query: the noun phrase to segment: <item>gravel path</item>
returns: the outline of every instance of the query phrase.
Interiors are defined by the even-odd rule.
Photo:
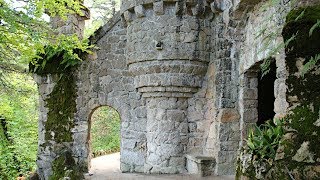
[[[90,173],[92,174],[91,176],[87,175],[86,178],[88,180],[199,180],[210,180],[233,180],[235,176],[222,176],[216,177],[212,176],[199,178],[199,177],[191,175],[186,174],[178,175],[149,175],[133,173],[121,173],[119,168],[120,166],[120,153],[116,153],[112,154],[99,157],[92,159],[91,164],[91,168]]]

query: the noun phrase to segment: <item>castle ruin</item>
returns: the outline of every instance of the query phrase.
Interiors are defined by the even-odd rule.
[[[40,94],[40,102],[38,172],[42,178],[46,179],[59,171],[60,159],[69,160],[72,171],[87,173],[90,166],[90,131],[91,115],[96,108],[103,106],[111,106],[119,112],[121,119],[121,172],[158,173],[170,174],[187,172],[194,173],[201,171],[209,175],[228,175],[235,174],[235,163],[238,149],[242,144],[250,126],[260,121],[259,117],[284,117],[292,105],[287,97],[288,85],[286,81],[288,76],[285,49],[280,47],[276,53],[271,53],[277,46],[285,41],[280,33],[272,37],[267,36],[276,29],[282,30],[286,23],[286,16],[291,10],[290,1],[283,0],[276,4],[263,8],[267,2],[254,0],[123,0],[120,11],[107,24],[100,28],[90,40],[97,48],[93,55],[86,56],[86,60],[70,74],[74,83],[74,95],[69,98],[72,115],[57,128],[50,127],[60,123],[59,118],[55,121],[49,120],[51,110],[46,99],[54,92],[63,96],[70,91],[55,90],[59,80],[59,74],[51,73],[36,76]],[[269,60],[271,65],[271,87],[258,88],[266,83],[261,81],[261,73],[260,66],[264,60]],[[74,22],[58,28],[68,31],[77,32],[82,29],[84,18],[74,17]],[[300,7],[313,6],[320,2],[311,0],[298,3]],[[206,161],[208,166],[202,171],[196,163],[200,161]],[[269,102],[259,104],[260,96]],[[271,114],[262,114],[270,110]],[[65,111],[57,111],[63,115]]]

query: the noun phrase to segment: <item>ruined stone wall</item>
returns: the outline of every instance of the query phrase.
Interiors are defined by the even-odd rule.
[[[71,67],[65,68],[59,63],[63,60],[55,56],[55,62],[47,62],[45,69],[38,68],[37,70],[33,69],[36,74],[35,77],[35,81],[37,82],[40,96],[39,100],[40,102],[39,107],[40,113],[39,122],[38,159],[37,157],[38,172],[42,180],[44,179],[63,177],[68,170],[69,176],[73,178],[81,178],[82,174],[81,173],[85,167],[78,163],[78,157],[73,155],[72,151],[73,147],[74,139],[72,130],[75,126],[76,102],[76,96],[77,88],[76,83],[75,68]],[[84,20],[88,18],[88,16],[82,16],[76,14],[72,15],[68,15],[69,19],[66,23],[59,17],[52,18],[51,25],[57,32],[54,33],[68,35],[76,34],[81,40],[84,27]]]
[[[38,173],[43,177],[47,177],[52,174],[52,167],[51,167],[53,159],[52,157],[52,153],[49,148],[43,147],[41,146],[46,142],[45,135],[46,131],[45,127],[45,123],[47,119],[47,116],[49,109],[44,107],[46,107],[46,103],[45,101],[48,97],[52,91],[54,86],[55,86],[57,79],[53,77],[50,75],[42,77],[38,76],[34,78],[37,84],[39,85],[38,88],[40,96],[39,99],[39,105],[40,109],[39,112],[38,137],[38,142],[39,142],[37,163],[39,170],[38,168]]]
[[[246,137],[246,132],[258,119],[257,107],[258,103],[258,71],[262,62],[270,57],[276,61],[277,71],[277,79],[274,84],[275,94],[275,109],[276,117],[282,117],[286,114],[289,105],[286,98],[287,84],[287,75],[284,48],[277,48],[284,41],[280,33],[284,24],[284,17],[290,9],[284,2],[273,7],[262,9],[264,2],[219,0],[213,1],[184,1],[172,0],[154,1],[150,0],[140,1],[127,0],[122,2],[121,11],[91,37],[91,43],[96,44],[97,49],[75,70],[76,94],[76,112],[70,121],[72,140],[57,144],[53,139],[50,145],[42,146],[46,140],[45,135],[47,130],[46,123],[48,111],[45,101],[58,81],[53,75],[43,76],[37,79],[41,96],[40,100],[39,139],[39,172],[44,177],[48,177],[52,172],[52,165],[56,158],[57,149],[70,150],[74,162],[83,172],[88,170],[90,161],[90,132],[91,116],[94,110],[101,106],[111,106],[119,112],[121,119],[121,171],[126,172],[165,173],[182,173],[185,169],[185,154],[215,158],[214,174],[219,175],[234,174],[237,151]],[[274,29],[277,33],[270,37]],[[271,54],[276,49],[277,53]]]
[[[287,86],[285,83],[287,72],[285,66],[284,46],[284,41],[281,35],[282,28],[285,22],[285,16],[288,12],[291,5],[280,2],[274,6],[269,5],[265,2],[259,3],[245,9],[241,9],[242,5],[240,1],[239,9],[235,11],[235,15],[233,18],[238,19],[239,22],[235,39],[239,39],[238,47],[237,51],[239,52],[239,65],[238,69],[239,75],[239,110],[241,117],[240,123],[241,137],[242,141],[246,138],[248,129],[257,122],[258,116],[258,73],[261,72],[261,65],[268,60],[276,62],[276,78],[274,85],[274,93],[275,99],[274,106],[275,118],[280,118],[285,116],[288,108],[288,104],[285,97]]]
[[[312,57],[316,57],[319,52],[319,41],[320,31],[315,29],[312,34],[310,29],[320,17],[319,8],[319,1],[298,1],[287,8],[282,6],[284,18],[280,21],[278,25],[281,31],[280,37],[288,44],[283,47],[284,51],[275,56],[277,67],[277,79],[275,83],[275,93],[276,97],[275,106],[275,110],[280,116],[287,115],[282,120],[284,123],[285,134],[282,138],[275,157],[270,159],[260,159],[259,163],[254,157],[257,154],[247,154],[242,150],[242,158],[239,159],[239,171],[239,175],[245,174],[250,179],[319,179],[320,175],[319,166],[319,140],[318,136],[319,132],[318,124],[319,118],[319,62],[313,64],[309,72],[302,74],[308,68],[308,63],[312,62]],[[280,110],[286,106],[286,114]],[[264,160],[273,163],[261,163],[261,160]],[[246,75],[247,79],[252,76]],[[280,103],[282,100],[285,104]],[[244,178],[239,176],[238,178]]]

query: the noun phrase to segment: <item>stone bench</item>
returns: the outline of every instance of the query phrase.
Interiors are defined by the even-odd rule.
[[[207,156],[196,155],[192,155],[188,154],[186,156],[185,154],[186,160],[186,165],[187,171],[191,174],[196,174],[202,177],[207,176],[209,176],[214,174],[214,168],[216,164],[215,158]]]

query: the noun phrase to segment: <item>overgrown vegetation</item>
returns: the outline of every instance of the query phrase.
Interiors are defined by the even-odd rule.
[[[254,129],[250,129],[246,143],[247,144],[241,148],[237,168],[237,179],[240,179],[241,174],[246,176],[252,179],[260,179],[264,177],[264,174],[268,172],[274,164],[276,157],[277,151],[279,147],[283,142],[283,136],[285,133],[284,126],[285,122],[282,118],[281,120],[275,119],[275,123],[270,120],[260,126],[254,125]]]
[[[52,42],[42,48],[38,49],[37,57],[33,58],[29,65],[29,71],[38,74],[54,73],[58,73],[67,72],[66,69],[70,70],[70,67],[74,67],[78,65],[82,62],[81,55],[86,53],[90,54],[91,53],[90,49],[93,48],[93,45],[89,45],[89,40],[87,39],[81,40],[75,35],[70,36],[60,35],[55,42]]]
[[[320,19],[320,5],[317,6],[293,9],[288,15],[282,33],[284,40],[287,44],[285,45],[286,61],[286,68],[288,72],[288,76],[286,80],[287,87],[287,100],[291,108],[287,116],[284,134],[280,138],[280,144],[274,148],[277,153],[270,152],[270,156],[260,156],[266,152],[254,143],[248,143],[240,152],[240,157],[238,160],[237,178],[241,178],[242,174],[252,179],[282,179],[286,180],[299,179],[320,179],[320,172],[317,168],[320,162],[319,145],[320,141],[318,137],[320,133],[319,129],[320,123],[319,117],[320,109],[320,98],[319,94],[320,90],[320,77],[319,72],[320,64],[320,45],[319,41],[320,35],[319,23]],[[260,134],[252,134],[247,141],[250,142],[254,139],[259,139]],[[252,153],[262,159],[253,158]],[[258,151],[252,151],[252,147]]]
[[[6,79],[10,80],[10,89],[4,88],[0,89],[0,116],[2,119],[0,126],[0,179],[7,180],[16,178],[18,173],[28,174],[28,172],[35,170],[36,166],[35,162],[37,150],[38,131],[38,101],[37,86],[30,76],[27,76],[15,73],[6,74]]]
[[[107,106],[105,106],[98,108],[93,114],[91,120],[91,133],[92,153],[93,157],[120,151],[120,117],[117,111],[112,108]]]

